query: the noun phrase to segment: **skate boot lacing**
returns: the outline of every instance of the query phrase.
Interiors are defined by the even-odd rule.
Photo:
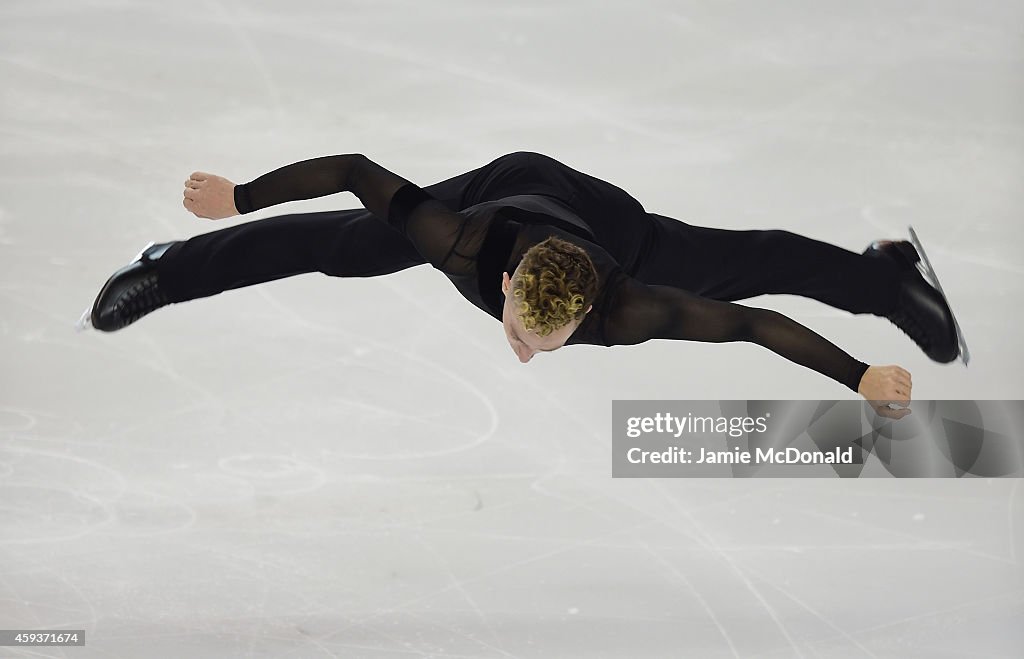
[[[916,318],[902,307],[892,312],[889,316],[890,320],[902,331],[918,344],[926,353],[930,348],[930,342],[929,335],[923,326],[919,324]]]
[[[134,284],[123,293],[115,303],[112,310],[124,325],[128,325],[151,312],[170,303],[168,297],[159,287],[157,273],[152,272]]]

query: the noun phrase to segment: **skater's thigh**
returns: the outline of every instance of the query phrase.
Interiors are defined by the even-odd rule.
[[[346,277],[370,277],[392,273],[427,262],[408,239],[397,230],[379,219],[365,209],[350,209],[286,215],[269,218],[258,221],[273,227],[280,236],[279,248],[301,248],[309,251],[319,271],[331,276]]]
[[[679,287],[711,298],[730,301],[758,295],[759,277],[755,275],[764,255],[759,253],[759,247],[773,232],[749,230],[731,230],[691,225],[676,219],[656,214],[649,214],[655,224],[655,236],[650,250],[635,276],[645,283]]]

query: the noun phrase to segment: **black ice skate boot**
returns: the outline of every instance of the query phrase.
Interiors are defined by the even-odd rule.
[[[105,283],[90,310],[86,310],[79,322],[79,329],[89,325],[101,331],[112,332],[123,328],[149,313],[170,303],[165,292],[159,286],[158,274],[154,263],[177,241],[162,243],[149,243],[132,262],[116,271]]]
[[[921,257],[909,241],[896,241],[880,240],[870,244],[862,254],[869,256],[890,259],[899,266],[902,272],[897,307],[885,316],[917,343],[930,359],[942,363],[954,361],[960,353],[958,338],[953,315],[944,295],[923,276],[917,265]]]

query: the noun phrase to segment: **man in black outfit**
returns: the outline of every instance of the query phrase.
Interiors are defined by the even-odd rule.
[[[916,271],[913,247],[907,242],[878,241],[859,254],[783,230],[727,230],[695,226],[645,210],[639,202],[619,188],[536,152],[507,153],[479,168],[422,189],[359,154],[334,155],[293,163],[239,186],[220,176],[195,171],[185,183],[183,206],[199,218],[220,219],[290,201],[350,191],[364,203],[360,209],[293,214],[252,221],[180,241],[153,244],[108,280],[87,315],[94,328],[116,331],[159,307],[314,270],[338,277],[374,277],[425,263],[443,272],[469,302],[501,321],[512,349],[521,360],[571,344],[630,345],[657,338],[718,342],[747,341],[758,343],[795,362],[818,371],[866,397],[880,414],[900,419],[910,411],[889,409],[888,403],[908,404],[912,388],[911,375],[899,366],[870,366],[857,360],[815,332],[774,311],[738,305],[733,301],[765,294],[796,294],[854,313],[887,317],[900,327],[935,361],[950,362],[960,353],[952,317],[944,297]],[[572,320],[542,333],[527,328],[526,304],[514,305],[510,291],[530,275],[521,268],[528,251],[561,244],[597,278]]]

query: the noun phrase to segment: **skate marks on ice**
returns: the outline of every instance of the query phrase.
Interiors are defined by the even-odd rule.
[[[405,429],[417,427],[428,429],[434,439],[445,438],[441,446],[413,448],[384,445],[368,445],[365,451],[335,447],[332,453],[342,458],[377,461],[405,460],[444,457],[466,452],[479,447],[493,438],[499,426],[500,416],[492,398],[476,384],[442,363],[423,356],[416,351],[375,339],[367,333],[344,332],[337,327],[327,325],[298,312],[265,287],[261,287],[256,292],[277,311],[277,317],[287,319],[321,335],[335,336],[344,333],[348,353],[331,360],[289,371],[285,377],[304,376],[316,371],[339,366],[351,367],[365,360],[373,371],[385,373],[391,364],[378,364],[386,355],[408,363],[401,369],[405,374],[400,380],[428,378],[434,385],[432,391],[449,391],[445,398],[449,402],[462,400],[458,405],[447,404],[449,414],[441,407],[426,411],[403,411],[392,405],[380,405],[366,399],[340,395],[334,397],[337,403],[362,412],[365,418],[378,419]],[[466,429],[465,410],[478,410],[471,425],[481,427]],[[401,385],[394,378],[383,377],[374,388]],[[419,325],[424,328],[432,325],[434,321]],[[266,380],[261,385],[273,384],[274,380]]]
[[[291,456],[270,454],[237,454],[222,458],[216,462],[219,469],[249,485],[253,496],[288,496],[310,492],[318,489],[327,482],[327,474],[325,470]]]
[[[130,484],[124,473],[101,462],[68,453],[9,444],[0,447],[0,479],[0,520],[8,531],[0,539],[0,546],[71,541],[94,533],[121,536],[150,536],[190,529],[197,517],[194,508],[178,499]]]

